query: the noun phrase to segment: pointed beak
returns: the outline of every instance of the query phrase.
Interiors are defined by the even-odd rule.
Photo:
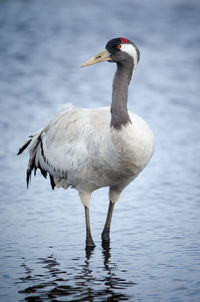
[[[95,56],[91,58],[79,67],[83,67],[91,65],[104,61],[109,61],[110,59],[110,53],[105,49],[99,53]]]

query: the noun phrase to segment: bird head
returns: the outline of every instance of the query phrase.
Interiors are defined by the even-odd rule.
[[[138,49],[134,43],[124,38],[116,38],[111,40],[106,44],[106,48],[95,56],[86,61],[85,63],[80,66],[83,67],[95,64],[101,62],[105,61],[118,63],[121,64],[125,64],[131,60],[133,61],[133,65],[136,66],[139,61],[140,54]]]

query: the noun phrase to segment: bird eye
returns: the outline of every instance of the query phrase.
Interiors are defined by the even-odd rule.
[[[117,47],[115,48],[119,48],[120,49],[121,48],[121,44],[119,44],[115,46]]]

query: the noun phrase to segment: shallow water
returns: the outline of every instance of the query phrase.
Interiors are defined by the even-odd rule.
[[[199,47],[200,1],[172,0],[164,4],[157,0],[149,1],[112,1],[52,1],[9,1],[1,0],[0,5],[0,107],[0,128],[1,132],[0,167],[1,174],[0,191],[0,220],[1,224],[0,243],[0,302],[19,301],[172,301],[200,301],[200,205],[199,164],[200,160],[199,87]],[[92,250],[85,250],[85,232],[84,211],[76,191],[51,190],[48,182],[39,175],[32,179],[31,189],[26,191],[25,172],[28,159],[27,153],[16,158],[16,152],[27,136],[44,125],[64,102],[72,102],[75,106],[92,108],[110,105],[112,81],[115,65],[104,63],[84,69],[79,68],[80,64],[103,48],[108,40],[121,35],[135,41],[141,52],[141,58],[129,91],[129,109],[142,116],[152,128],[156,138],[156,149],[153,159],[143,172],[122,194],[115,208],[112,225],[110,246],[102,246],[100,238],[106,216],[108,204],[108,188],[94,192],[91,202],[91,225],[96,248]]]

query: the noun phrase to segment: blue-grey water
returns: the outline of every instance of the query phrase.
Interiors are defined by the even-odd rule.
[[[27,301],[147,301],[171,301],[175,302],[200,301],[200,97],[200,36],[200,0],[171,0],[165,1],[121,0],[69,0],[0,0],[0,173],[0,298],[0,302]],[[79,67],[85,60],[102,50],[109,39],[121,36],[133,40],[140,49],[141,58],[129,90],[128,108],[140,115],[149,123],[156,137],[156,150],[150,164],[136,180],[126,188],[115,208],[111,229],[111,247],[102,247],[100,237],[106,216],[108,204],[108,188],[93,192],[91,203],[91,226],[96,248],[90,251],[85,249],[85,231],[84,210],[75,190],[51,190],[49,183],[39,175],[32,179],[30,190],[26,190],[25,177],[28,154],[17,157],[18,148],[31,133],[45,125],[63,103],[72,102],[75,106],[92,108],[110,105],[114,64],[102,63],[83,69]]]

